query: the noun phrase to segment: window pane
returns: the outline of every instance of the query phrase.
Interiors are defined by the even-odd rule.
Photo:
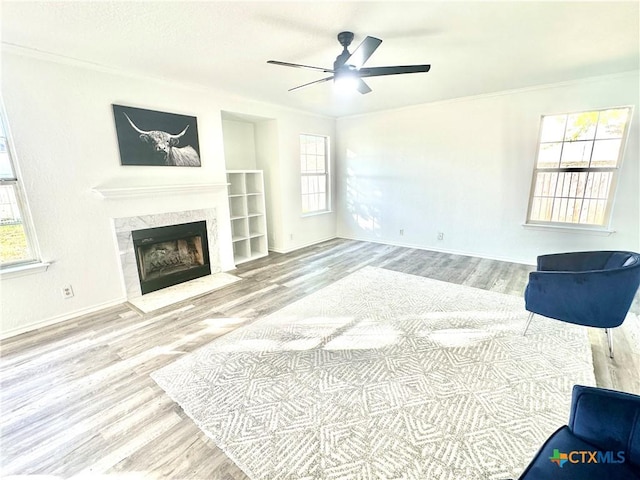
[[[563,147],[562,152],[561,162],[560,166],[564,168],[573,167],[588,167],[593,147],[593,141],[577,141],[575,142],[566,142]]]
[[[577,187],[575,195],[581,198],[585,196],[585,190],[588,176],[588,172],[582,172],[574,174],[577,178],[576,187]]]
[[[543,198],[535,198],[532,206],[531,219],[537,221],[547,221],[550,217],[551,212],[551,208],[553,200],[544,196]]]
[[[547,196],[554,196],[558,175],[557,173],[549,172],[538,172],[536,178],[536,182],[534,192],[534,197]]]
[[[612,109],[601,112],[597,130],[596,139],[621,138],[624,132],[624,128],[627,121],[630,111],[627,107],[620,109]]]
[[[559,174],[555,172],[549,172],[543,174],[543,184],[542,191],[539,195],[547,196],[551,196],[555,195],[558,179]]]
[[[618,162],[619,153],[621,145],[621,140],[599,140],[595,142],[591,166],[594,167],[616,167]]]
[[[22,222],[22,218],[19,210],[13,185],[0,186],[0,263],[8,263],[32,260],[33,256],[29,249],[25,230]]]
[[[553,199],[549,198],[543,198],[541,203],[540,220],[548,220],[550,217],[553,204]]]
[[[326,176],[322,175],[324,176],[319,177],[319,181],[318,190],[320,193],[326,193]]]
[[[592,112],[585,112],[569,115],[567,123],[567,127],[565,137],[565,141],[572,141],[594,139],[596,127],[598,121],[599,113],[600,112],[594,111]]]
[[[566,115],[560,115],[556,116],[545,116],[542,121],[541,136],[540,142],[555,142],[562,141],[564,137],[567,117]]]
[[[309,197],[309,211],[317,211],[318,209],[318,205],[319,205],[317,196],[315,195],[313,195]]]
[[[537,164],[537,168],[555,168],[559,166],[560,161],[560,157],[562,149],[562,143],[545,143],[540,145]]]
[[[612,176],[610,172],[594,172],[589,175],[586,187],[585,196],[592,199],[606,199],[608,196]]]

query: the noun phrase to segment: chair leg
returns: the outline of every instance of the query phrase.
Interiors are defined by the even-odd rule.
[[[532,312],[530,312],[525,328],[523,334],[523,336],[525,336],[530,324],[532,319],[534,315],[534,313]]]
[[[609,355],[612,360],[614,358],[613,347],[613,333],[612,329],[608,328],[605,328],[605,332],[607,336],[609,351]]]

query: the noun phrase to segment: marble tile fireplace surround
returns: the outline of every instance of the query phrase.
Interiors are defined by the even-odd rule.
[[[216,208],[181,211],[120,218],[114,218],[113,223],[118,249],[122,274],[122,280],[129,300],[141,297],[142,293],[133,239],[133,231],[205,221],[211,274],[221,272],[221,266],[218,239],[218,232]]]

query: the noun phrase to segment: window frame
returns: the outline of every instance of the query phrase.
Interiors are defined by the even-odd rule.
[[[524,225],[526,227],[574,230],[584,230],[598,232],[610,232],[613,209],[616,197],[619,173],[623,163],[627,145],[630,127],[634,113],[634,105],[620,105],[616,106],[567,112],[560,112],[541,115],[539,121],[539,129],[535,155],[533,165],[526,218]],[[571,167],[539,168],[538,164],[542,140],[544,118],[564,115],[568,118],[569,116],[583,113],[598,112],[598,116],[602,112],[619,109],[628,109],[629,113],[623,129],[616,165],[612,167]],[[602,224],[545,220],[532,220],[531,216],[534,203],[537,178],[539,172],[560,173],[585,173],[611,172],[611,178],[604,211]],[[563,196],[557,195],[559,182],[557,182],[553,197],[554,202]],[[561,153],[566,143],[573,143],[562,138]],[[550,210],[553,217],[553,205]],[[597,140],[594,133],[593,141]],[[592,149],[590,161],[593,155]]]
[[[0,274],[5,274],[14,273],[22,271],[40,271],[38,267],[42,267],[46,270],[49,264],[42,262],[41,255],[29,206],[22,182],[22,177],[20,169],[18,165],[16,153],[7,115],[3,101],[0,97],[0,120],[4,133],[9,162],[13,175],[11,178],[0,178],[0,186],[11,186],[13,190],[25,234],[27,249],[30,254],[29,258],[2,263],[0,261]]]
[[[299,149],[298,161],[300,168],[300,190],[301,212],[301,216],[304,217],[331,213],[331,186],[330,136],[314,133],[307,133],[303,132],[298,135]],[[322,138],[324,145],[324,173],[302,171],[302,158],[303,154],[302,147],[302,143],[303,137],[309,137]],[[325,207],[322,209],[304,211],[303,206],[303,198],[312,194],[303,194],[302,187],[302,182],[304,177],[317,177],[324,176],[324,181],[325,189],[324,193]],[[314,195],[319,195],[323,192],[319,192]]]

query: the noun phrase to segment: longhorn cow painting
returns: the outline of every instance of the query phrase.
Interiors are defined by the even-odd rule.
[[[191,167],[201,167],[196,117],[174,114],[118,105],[112,104],[122,165],[182,166]]]

